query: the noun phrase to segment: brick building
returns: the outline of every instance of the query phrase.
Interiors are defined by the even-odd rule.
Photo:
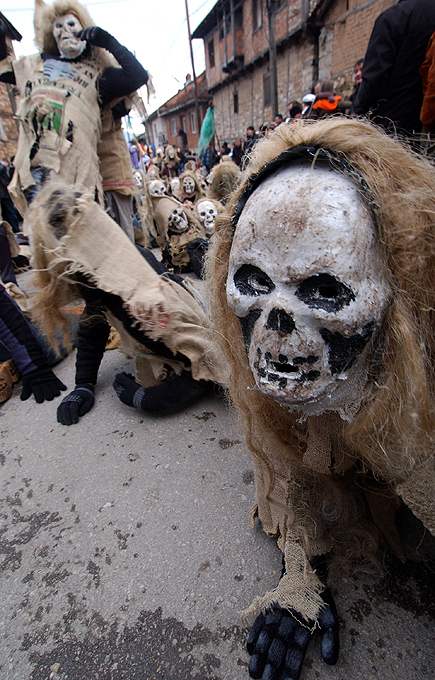
[[[288,103],[295,100],[300,101],[303,94],[311,90],[313,83],[320,78],[333,78],[338,92],[350,93],[352,86],[351,77],[354,63],[364,54],[375,19],[385,9],[394,4],[396,0],[275,0],[275,35],[277,58],[278,111],[286,117]],[[273,120],[271,80],[269,57],[269,24],[266,0],[219,0],[192,34],[192,38],[202,38],[204,42],[207,83],[216,108],[215,119],[217,133],[221,141],[243,136],[249,123],[258,128],[262,123]]]
[[[167,101],[149,116],[147,120],[147,128],[154,144],[158,147],[168,144],[181,147],[181,140],[177,133],[179,129],[183,130],[187,137],[187,148],[191,150],[197,149],[198,145],[199,132],[196,114],[195,93],[194,82],[189,74],[183,87],[174,97]],[[202,123],[208,104],[209,98],[205,71],[196,78],[197,83],[200,114],[200,120]]]
[[[0,159],[9,159],[16,153],[18,140],[18,130],[14,116],[12,105],[13,102],[12,87],[0,82]]]

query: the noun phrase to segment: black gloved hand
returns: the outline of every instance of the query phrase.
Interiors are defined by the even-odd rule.
[[[62,424],[67,426],[78,423],[79,418],[89,412],[94,404],[95,400],[94,393],[94,387],[88,383],[83,385],[77,385],[73,391],[62,400],[57,410],[57,421]]]
[[[62,391],[68,388],[62,383],[48,366],[45,366],[34,370],[23,376],[23,385],[21,395],[21,400],[26,400],[33,394],[36,402],[41,404],[44,400],[51,401],[55,397],[59,396]]]
[[[247,649],[251,657],[249,665],[250,678],[266,680],[299,680],[307,647],[312,635],[311,630],[302,624],[302,618],[296,611],[285,609],[276,604],[270,612],[260,614],[255,621],[247,641]],[[321,651],[323,660],[330,665],[335,664],[338,658],[339,648],[339,629],[338,616],[333,598],[330,589],[326,588],[320,595],[326,604],[319,614],[318,625],[321,636]],[[313,628],[313,622],[309,622],[309,627]]]
[[[77,33],[76,36],[80,40],[88,42],[89,44],[108,49],[114,41],[117,45],[118,42],[112,35],[105,30],[97,26],[93,26],[82,30]]]
[[[119,399],[125,404],[129,406],[133,406],[137,408],[141,408],[142,399],[145,393],[144,388],[137,383],[133,375],[128,373],[123,372],[116,375],[115,381],[113,382],[113,386]]]

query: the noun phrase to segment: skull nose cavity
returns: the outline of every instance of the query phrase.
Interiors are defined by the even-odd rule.
[[[296,327],[293,318],[282,309],[277,308],[273,308],[270,312],[267,319],[266,325],[266,329],[271,330],[277,331],[281,334],[290,334],[294,331]]]

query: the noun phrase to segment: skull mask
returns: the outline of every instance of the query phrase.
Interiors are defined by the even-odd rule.
[[[152,180],[149,185],[148,190],[150,195],[153,196],[161,196],[166,195],[166,188],[164,184],[161,180]]]
[[[360,390],[366,382],[370,340],[380,328],[389,301],[390,291],[380,255],[373,221],[353,182],[331,169],[291,165],[266,178],[248,199],[238,221],[230,255],[227,294],[229,306],[239,318],[251,369],[258,388],[265,394],[295,410],[318,413],[335,408],[340,410],[361,397]]]
[[[82,53],[86,46],[86,41],[81,41],[76,37],[77,33],[84,28],[78,19],[74,14],[68,13],[57,18],[54,23],[53,28],[53,34],[61,57],[68,59],[75,59]]]
[[[189,229],[188,220],[186,214],[182,208],[178,207],[172,212],[168,219],[168,226],[170,230],[179,233],[183,233]]]
[[[209,237],[213,234],[215,222],[218,212],[214,204],[210,201],[205,200],[199,202],[196,207],[195,213],[205,231],[207,236]]]
[[[188,195],[192,195],[195,191],[195,182],[193,178],[187,176],[183,178],[183,186],[184,192]]]
[[[138,170],[133,173],[133,179],[136,187],[138,191],[142,191],[143,189],[143,179],[141,174]]]

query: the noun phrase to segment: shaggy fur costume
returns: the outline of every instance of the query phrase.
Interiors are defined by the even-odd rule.
[[[279,126],[273,134],[256,145],[241,187],[233,194],[224,214],[216,219],[214,243],[208,260],[210,287],[214,297],[215,328],[230,367],[229,392],[242,417],[247,443],[253,456],[256,481],[256,503],[251,517],[259,517],[267,534],[278,537],[278,546],[284,551],[287,571],[276,590],[256,599],[245,613],[250,619],[275,602],[296,609],[307,619],[316,621],[321,603],[317,594],[323,587],[308,561],[314,556],[329,552],[330,566],[338,568],[355,563],[376,566],[378,529],[386,533],[400,556],[400,541],[392,520],[400,497],[435,536],[434,378],[435,334],[435,169],[368,123],[339,119]],[[382,350],[382,371],[366,385],[365,398],[355,416],[347,423],[333,412],[301,420],[301,413],[292,413],[257,389],[249,366],[239,321],[227,304],[226,285],[237,201],[254,174],[285,151],[302,145],[325,150],[344,161],[368,186],[361,199],[372,196],[370,208],[378,231],[382,257],[393,294],[384,329]],[[365,509],[368,501],[374,522],[367,521]]]
[[[231,160],[224,161],[221,161],[212,171],[210,176],[207,180],[209,184],[206,194],[209,198],[219,201],[224,204],[228,201],[230,194],[236,189],[240,182],[242,177],[242,174],[237,165]]]

